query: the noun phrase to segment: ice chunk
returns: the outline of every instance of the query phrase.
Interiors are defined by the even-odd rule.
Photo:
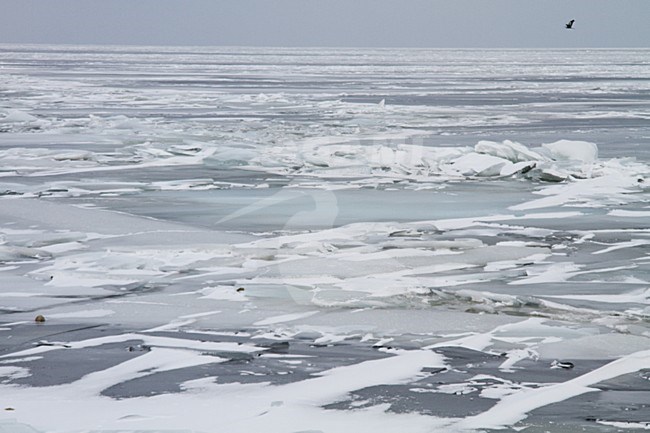
[[[549,151],[553,158],[557,160],[569,160],[580,161],[584,163],[593,163],[598,157],[598,149],[596,144],[584,141],[560,140],[553,143],[548,143],[542,144],[543,148]]]
[[[458,158],[453,161],[453,168],[461,174],[465,176],[493,176],[500,175],[502,168],[510,162],[495,156],[476,153],[469,153]]]
[[[520,173],[526,173],[532,169],[536,166],[535,162],[526,161],[518,162],[517,163],[504,165],[501,169],[500,174],[502,176],[509,176]]]
[[[259,153],[249,149],[223,148],[204,160],[204,164],[209,167],[230,166],[245,165],[259,154]]]
[[[4,261],[19,260],[27,258],[40,259],[48,258],[51,256],[48,252],[38,249],[34,248],[22,247],[15,247],[4,245],[0,246],[0,261]]]
[[[0,122],[5,123],[15,123],[32,122],[38,119],[34,116],[19,110],[7,110],[5,117],[0,119]]]
[[[547,158],[517,142],[506,140],[500,143],[482,140],[475,147],[475,153],[490,155],[508,160],[514,163],[518,162],[537,161],[545,160]]]
[[[72,151],[67,151],[59,153],[53,154],[52,157],[55,161],[96,161],[96,156],[92,152],[86,151],[74,151],[70,150]]]

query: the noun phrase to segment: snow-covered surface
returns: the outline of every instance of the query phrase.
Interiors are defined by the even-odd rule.
[[[350,432],[451,432],[502,429],[561,432],[648,428],[650,279],[649,274],[650,75],[647,50],[539,51],[474,51],[12,46],[0,47],[0,432]]]

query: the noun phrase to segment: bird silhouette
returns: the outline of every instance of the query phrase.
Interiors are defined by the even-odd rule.
[[[573,25],[575,21],[573,18],[572,20],[570,20],[566,25],[565,23],[566,29],[572,29],[573,27]]]

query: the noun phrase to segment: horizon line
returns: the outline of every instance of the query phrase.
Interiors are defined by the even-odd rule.
[[[67,42],[6,42],[0,41],[0,46],[57,46],[80,47],[129,47],[152,48],[223,48],[246,49],[254,48],[295,49],[380,49],[443,50],[524,50],[530,49],[547,50],[578,50],[582,49],[605,50],[619,50],[650,49],[650,45],[646,46],[577,46],[573,47],[561,46],[529,46],[523,47],[501,46],[399,46],[370,46],[362,45],[358,46],[346,45],[236,45],[226,44],[222,45],[216,44],[160,44],[124,43],[89,43]]]

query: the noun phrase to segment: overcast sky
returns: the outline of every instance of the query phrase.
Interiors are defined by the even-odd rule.
[[[462,47],[650,47],[650,0],[0,0],[0,43],[61,43],[84,44],[309,46]],[[571,19],[576,19],[574,30],[564,30],[564,23]]]

